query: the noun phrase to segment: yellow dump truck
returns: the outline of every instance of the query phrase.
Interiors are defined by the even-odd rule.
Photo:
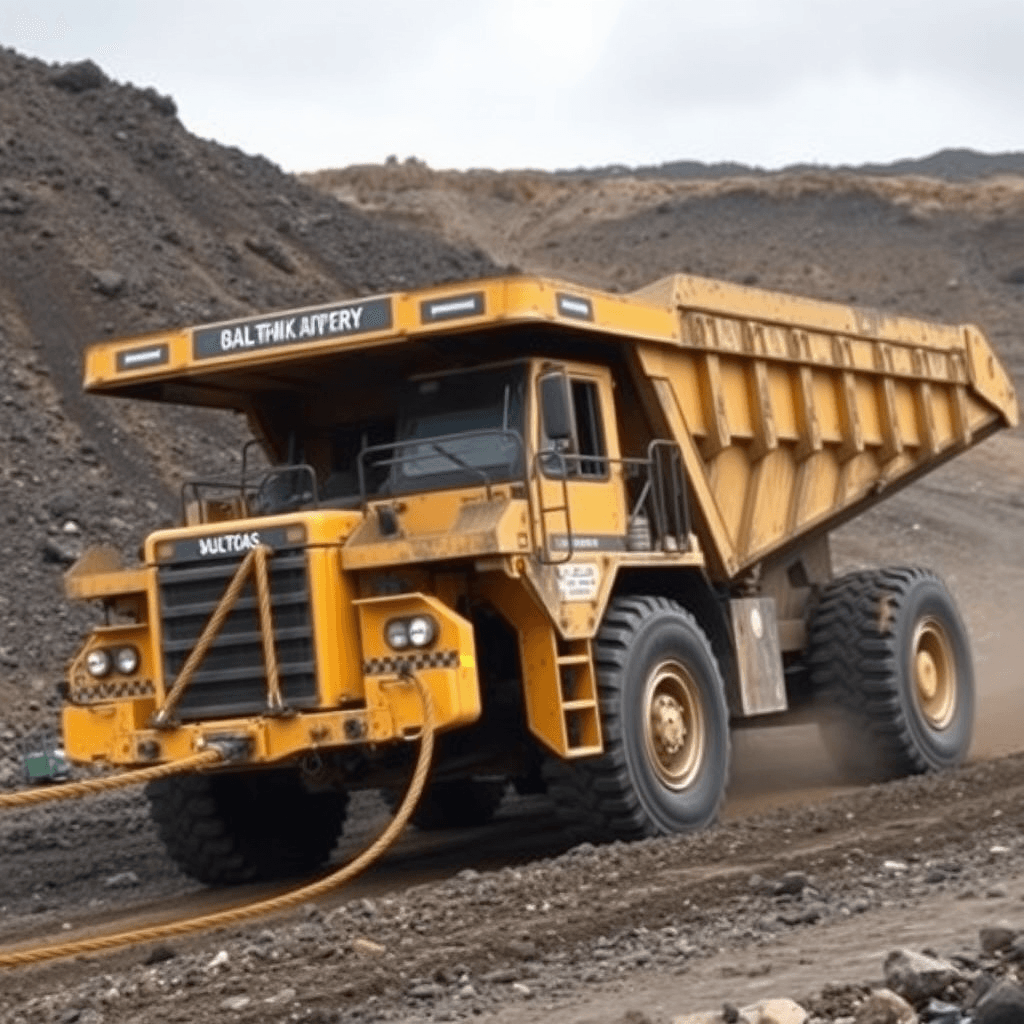
[[[1013,385],[983,335],[973,326],[946,326],[688,276],[674,276],[624,296],[536,277],[514,276],[346,301],[94,345],[86,352],[85,387],[92,393],[240,411],[253,432],[238,479],[187,483],[180,526],[149,535],[139,564],[125,566],[111,549],[90,549],[66,576],[69,597],[100,602],[106,615],[69,666],[63,744],[72,760],[128,767],[179,761],[212,744],[228,758],[218,769],[151,782],[147,795],[166,846],[183,869],[205,882],[229,882],[311,868],[326,859],[344,823],[348,792],[371,786],[398,800],[425,720],[415,681],[431,694],[438,735],[430,783],[413,819],[424,829],[486,821],[509,785],[546,792],[577,835],[627,839],[699,828],[715,819],[727,780],[731,729],[816,714],[836,755],[859,772],[881,777],[956,766],[970,745],[974,696],[968,637],[941,580],[914,566],[832,576],[829,531],[1018,417]]]

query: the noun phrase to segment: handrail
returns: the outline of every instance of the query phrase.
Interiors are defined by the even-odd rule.
[[[686,475],[683,469],[681,449],[675,441],[656,439],[648,445],[648,456],[652,469],[650,479],[655,496],[655,507],[662,536],[673,536],[681,550],[688,550],[691,531],[691,520]],[[670,476],[667,481],[662,469],[665,457],[669,461]]]
[[[531,502],[531,481],[535,475],[537,482],[537,495],[539,506],[536,517],[540,527],[541,540],[538,557],[541,562],[548,565],[565,564],[571,560],[574,552],[574,547],[568,486],[568,460],[573,457],[554,449],[536,452],[531,464],[534,471],[527,483],[528,504]],[[561,461],[562,472],[555,477],[561,485],[563,505],[545,507],[543,500],[543,478],[547,476],[541,463],[542,459],[553,458]],[[565,557],[556,559],[550,556],[550,540],[547,529],[547,515],[559,512],[564,512],[566,524],[566,542]],[[527,510],[532,524],[534,518],[532,506]]]
[[[540,481],[541,475],[553,482],[558,481],[562,487],[564,506],[539,507],[537,518],[541,528],[541,560],[548,564],[561,564],[570,560],[574,551],[573,534],[569,509],[568,488],[570,464],[599,463],[607,467],[609,474],[612,466],[636,467],[647,471],[647,479],[632,506],[627,521],[627,535],[646,504],[650,506],[656,537],[664,545],[668,537],[674,550],[689,551],[691,524],[687,486],[680,448],[676,442],[665,439],[655,439],[648,445],[647,457],[616,457],[560,452],[553,449],[536,453],[531,464]],[[567,556],[563,559],[550,558],[546,515],[554,512],[565,512],[567,524]],[[562,467],[557,473],[545,472],[541,459],[556,459]],[[571,479],[588,480],[586,476]]]
[[[289,474],[295,474],[308,475],[311,483],[310,500],[313,508],[318,508],[320,502],[316,471],[310,464],[296,462],[272,467],[265,473],[260,482],[255,495],[256,499],[260,499],[265,486],[276,477],[283,477]]]
[[[241,481],[207,480],[198,479],[186,481],[181,485],[180,496],[182,508],[182,519],[186,518],[189,494],[190,491],[199,511],[200,523],[206,522],[203,499],[200,492],[204,489],[216,489],[230,493],[238,493],[245,515],[266,514],[254,509],[254,503],[268,481],[277,476],[283,476],[289,473],[302,473],[309,476],[311,483],[311,503],[314,508],[319,507],[320,497],[315,468],[307,463],[290,463],[269,467],[257,484],[250,484],[245,478],[245,469]]]
[[[524,484],[533,549],[544,564],[555,565],[570,561],[575,551],[569,481],[593,479],[571,473],[571,467],[601,465],[609,475],[613,466],[644,471],[647,477],[630,507],[626,527],[627,536],[646,507],[653,525],[653,540],[673,550],[687,551],[692,530],[687,480],[678,443],[667,439],[655,439],[648,444],[646,457],[620,457],[562,452],[552,449],[537,452],[527,462],[525,441],[519,431],[494,427],[421,438],[410,438],[361,448],[356,460],[360,505],[368,503],[367,461],[375,455],[392,454],[390,458],[375,460],[374,466],[390,467],[425,458],[423,449],[431,449],[466,473],[478,476],[490,501],[495,481],[483,468],[474,466],[444,447],[446,443],[493,436],[514,444],[506,468],[513,470],[519,461],[523,470],[507,482]],[[263,477],[253,495],[245,479],[236,484],[218,481],[190,481],[182,485],[182,502],[191,488],[203,516],[199,488],[217,487],[238,492],[249,514],[252,502],[272,476],[298,472],[309,474],[313,507],[319,507],[320,497],[315,470],[308,464],[298,463],[272,467]],[[548,517],[555,513],[565,514],[567,547],[555,557]],[[545,479],[561,488],[561,504],[544,507],[543,486]],[[552,459],[558,468],[550,468]]]

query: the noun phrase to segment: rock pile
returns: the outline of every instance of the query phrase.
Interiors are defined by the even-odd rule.
[[[960,952],[943,959],[931,951],[893,950],[883,962],[884,986],[826,986],[819,994],[803,1001],[809,1012],[809,1024],[918,1024],[1008,1024],[1024,1020],[1024,935],[1020,929],[999,925],[982,927],[979,936],[979,949],[971,953]]]
[[[981,928],[978,949],[975,953],[958,953],[945,960],[931,951],[897,949],[888,954],[881,965],[884,981],[876,984],[826,985],[820,992],[796,1002],[787,998],[770,999],[741,1008],[727,1001],[720,1010],[692,1013],[674,1018],[673,1024],[1019,1024],[1024,1018],[1024,931],[1001,924]]]

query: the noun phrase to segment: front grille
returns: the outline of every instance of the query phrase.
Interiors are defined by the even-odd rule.
[[[254,579],[251,575],[208,652],[193,675],[176,708],[176,716],[183,720],[261,713],[267,709],[267,682]],[[289,708],[310,708],[318,703],[306,554],[302,548],[277,549],[268,561],[274,639],[282,697]],[[169,562],[161,565],[158,574],[165,686],[170,689],[241,562],[241,554],[221,558]]]

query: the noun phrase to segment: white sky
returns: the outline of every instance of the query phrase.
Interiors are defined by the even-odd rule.
[[[190,131],[264,155],[293,172],[415,156],[435,167],[562,168],[620,163],[635,166],[681,159],[734,160],[772,168],[793,162],[856,163],[920,156],[944,147],[965,146],[989,152],[1024,151],[1024,0],[292,0],[0,0],[0,44],[51,62],[93,58],[111,77],[172,94]]]

